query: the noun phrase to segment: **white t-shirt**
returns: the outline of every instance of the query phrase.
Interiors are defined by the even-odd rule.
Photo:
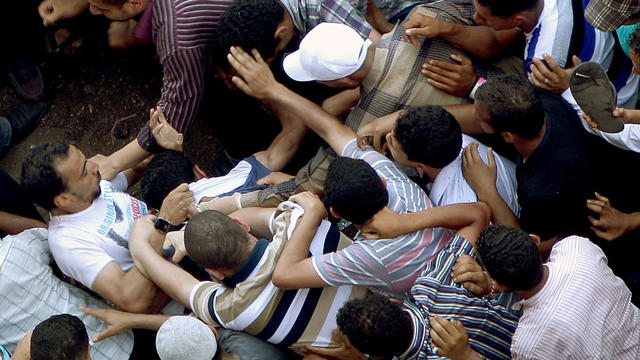
[[[462,171],[462,149],[472,143],[478,143],[478,151],[483,161],[488,164],[488,147],[469,136],[463,134],[462,148],[459,154],[451,163],[444,167],[436,177],[429,192],[429,197],[435,206],[442,206],[461,203],[477,202],[477,196],[464,177]],[[496,186],[499,193],[502,198],[516,216],[519,214],[519,205],[517,200],[516,185],[515,164],[494,152],[494,156],[497,169],[497,173]]]
[[[523,301],[523,314],[512,339],[511,352],[514,359],[640,359],[640,310],[631,302],[631,293],[622,280],[614,275],[602,250],[587,239],[576,236],[571,236],[560,241],[553,248],[549,260],[545,265],[549,271],[549,277],[542,289],[532,297]]]
[[[145,203],[124,192],[127,187],[127,180],[124,174],[120,174],[110,182],[104,180],[100,182],[101,193],[88,208],[77,213],[52,217],[49,226],[49,243],[52,254],[61,270],[67,275],[79,281],[90,289],[96,277],[109,262],[115,261],[123,271],[129,270],[134,264],[128,248],[128,240],[130,231],[134,221],[148,213]]]

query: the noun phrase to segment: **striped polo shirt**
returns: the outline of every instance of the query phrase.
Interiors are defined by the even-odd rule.
[[[283,249],[303,213],[302,207],[291,202],[283,202],[278,208],[270,224],[273,235],[272,242],[260,238],[245,264],[241,267],[231,280],[233,287],[228,287],[216,282],[202,282],[190,292],[190,306],[198,317],[210,324],[218,324],[226,328],[242,331],[252,334],[270,343],[284,345],[298,350],[307,345],[326,347],[339,345],[331,340],[331,331],[337,328],[336,314],[346,301],[367,296],[369,292],[366,288],[349,286],[291,290],[279,290],[271,281],[273,271]],[[311,256],[342,249],[352,242],[327,221],[322,221],[311,243],[310,250]]]
[[[155,44],[160,63],[163,67],[163,77],[161,97],[158,103],[162,108],[169,123],[180,133],[188,133],[197,113],[204,89],[204,80],[211,49],[217,42],[217,34],[218,22],[226,9],[232,2],[231,0],[157,0],[153,5],[152,28],[152,39]],[[138,142],[145,149],[153,149],[155,144],[148,123],[141,130],[138,136]]]
[[[510,348],[511,340],[518,323],[518,317],[511,312],[497,301],[488,297],[480,297],[468,291],[460,284],[453,282],[451,275],[451,268],[456,262],[459,256],[466,254],[475,257],[475,251],[471,243],[462,237],[456,235],[437,256],[427,263],[426,267],[411,289],[412,300],[407,301],[404,306],[415,308],[411,311],[406,311],[411,315],[415,330],[413,339],[410,347],[401,359],[418,358],[441,358],[432,352],[429,331],[424,330],[429,328],[429,317],[437,316],[451,320],[455,319],[461,321],[467,331],[471,347],[482,356],[489,359],[511,359]],[[416,305],[419,310],[419,316],[415,309]]]
[[[357,241],[350,246],[339,251],[313,257],[313,264],[317,274],[329,285],[336,286],[348,284],[372,286],[399,294],[409,290],[429,259],[433,257],[447,242],[450,233],[442,228],[428,228],[391,239],[383,239],[372,241],[366,240],[359,233],[356,237]],[[388,208],[400,214],[417,212],[429,209],[432,205],[426,193],[412,181],[392,162],[388,158],[369,147],[365,151],[359,150],[354,139],[345,146],[342,156],[365,160],[385,181],[389,197]]]

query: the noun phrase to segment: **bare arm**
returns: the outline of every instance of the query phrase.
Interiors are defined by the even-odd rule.
[[[354,89],[348,89],[341,92],[326,99],[322,104],[322,109],[328,113],[337,117],[341,116],[346,113],[357,104],[360,98],[360,88],[356,88]]]
[[[27,229],[36,228],[48,228],[47,224],[41,221],[30,218],[17,215],[1,211],[0,212],[0,231],[8,234],[13,235],[17,234]]]
[[[297,225],[291,237],[285,246],[273,272],[272,279],[273,284],[280,289],[284,290],[291,289],[324,287],[328,286],[318,275],[315,270],[312,263],[312,258],[308,256],[310,244],[315,234],[322,219],[326,216],[326,212],[320,199],[315,195],[310,192],[304,192],[293,196],[289,199],[298,203],[304,208],[305,212],[301,220]]]
[[[270,70],[257,51],[253,50],[253,57],[237,47],[232,47],[227,59],[240,76],[235,76],[231,79],[236,86],[247,94],[260,100],[269,102],[280,111],[289,112],[304,122],[307,126],[313,130],[331,146],[333,150],[340,154],[348,142],[356,137],[355,132],[345,125],[341,123],[338,119],[322,110],[318,105],[293,92],[275,80]]]
[[[478,200],[487,203],[491,209],[494,224],[513,226],[519,228],[519,222],[516,216],[498,192],[496,185],[497,170],[493,151],[489,147],[487,156],[489,164],[485,164],[479,155],[477,143],[472,143],[465,148],[463,152],[463,162],[462,167],[464,177],[477,195]]]
[[[117,335],[132,329],[144,329],[156,331],[160,328],[165,321],[169,319],[170,315],[158,314],[140,314],[124,312],[112,309],[107,309],[89,308],[81,307],[80,310],[87,314],[98,318],[102,320],[107,324],[107,328],[101,332],[92,337],[92,342],[98,342],[106,338]]]
[[[271,238],[272,234],[269,226],[269,222],[273,214],[277,210],[274,208],[247,207],[247,208],[240,209],[228,215],[233,219],[241,221],[250,227],[250,232],[255,236],[266,238]]]
[[[267,149],[256,153],[255,156],[257,160],[268,168],[273,171],[279,171],[288,163],[295,154],[308,129],[306,125],[301,121],[285,112],[280,112],[276,110],[276,114],[280,119],[282,126],[282,130],[276,136]]]
[[[489,205],[479,202],[434,207],[424,211],[400,215],[398,214],[385,214],[384,218],[376,219],[375,223],[376,225],[375,231],[382,238],[391,238],[426,228],[441,227],[458,230],[457,234],[471,241],[475,241],[481,231],[489,222],[491,215]]]
[[[191,290],[200,282],[185,271],[161,257],[159,250],[162,246],[164,236],[154,229],[153,216],[146,216],[137,220],[132,229],[130,239],[130,250],[133,257],[136,268],[140,268],[150,279],[168,295],[185,306],[189,307],[189,297]]]
[[[460,125],[462,132],[468,135],[474,135],[483,134],[484,132],[480,125],[480,121],[477,117],[475,113],[473,104],[462,104],[458,105],[451,105],[443,106],[446,110],[454,116]]]
[[[419,45],[420,41],[416,36],[421,35],[429,38],[440,37],[450,42],[455,46],[468,52],[482,59],[492,58],[501,55],[506,47],[521,35],[521,32],[516,29],[496,31],[486,26],[480,25],[475,26],[465,25],[441,21],[436,19],[416,12],[412,16],[407,23],[404,24],[404,36],[408,38],[414,45]]]
[[[92,285],[92,289],[105,299],[119,308],[128,312],[139,313],[149,313],[158,312],[166,303],[166,295],[159,291],[153,282],[142,275],[138,269],[134,267],[125,273],[116,262],[112,261],[98,274]]]

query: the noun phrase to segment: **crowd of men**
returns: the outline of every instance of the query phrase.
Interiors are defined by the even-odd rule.
[[[2,171],[0,266],[0,358],[25,359],[365,359],[640,359],[640,272],[635,245],[640,225],[639,192],[632,169],[640,163],[640,110],[636,110],[640,88],[640,0],[372,0],[43,0],[37,9],[45,27],[88,10],[113,20],[108,31],[109,44],[115,49],[154,43],[163,72],[161,96],[137,138],[112,154],[87,157],[80,148],[64,140],[34,145],[23,158],[19,184]],[[46,108],[38,102],[39,71],[26,57],[12,58],[14,86],[38,92],[0,119],[2,147],[34,128]],[[194,165],[181,150],[195,120],[211,122],[225,149],[207,172]],[[126,192],[140,180],[140,199]],[[50,214],[47,222],[41,218],[33,203]],[[312,132],[322,139],[319,146],[307,134]],[[307,162],[290,175],[291,164]]]

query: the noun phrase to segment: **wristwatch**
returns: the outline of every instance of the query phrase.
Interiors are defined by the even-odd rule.
[[[154,226],[156,230],[164,234],[168,233],[167,232],[179,230],[183,225],[182,223],[177,225],[173,225],[167,220],[163,218],[159,217],[157,217],[154,223]]]

